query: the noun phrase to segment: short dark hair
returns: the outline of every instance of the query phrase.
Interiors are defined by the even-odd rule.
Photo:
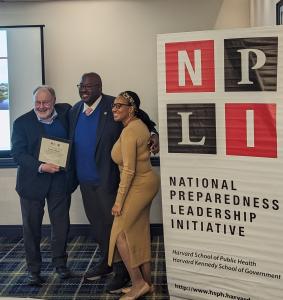
[[[84,79],[86,77],[93,77],[97,79],[101,86],[102,86],[102,80],[99,74],[98,74],[94,72],[88,72],[90,73],[85,73],[82,75],[82,79]]]

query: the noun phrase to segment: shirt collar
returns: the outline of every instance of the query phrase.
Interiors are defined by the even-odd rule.
[[[100,95],[94,103],[90,106],[89,106],[85,103],[84,102],[83,111],[82,110],[83,114],[86,110],[86,109],[90,107],[91,109],[92,107],[92,112],[90,114],[94,113],[93,112],[97,107],[101,101],[102,97],[102,95]]]
[[[38,121],[44,124],[49,124],[49,125],[53,123],[54,119],[56,119],[58,115],[58,114],[55,109],[55,107],[53,111],[53,112],[50,118],[48,119],[43,119],[39,118],[37,114],[36,114]],[[34,108],[35,114],[36,112]]]

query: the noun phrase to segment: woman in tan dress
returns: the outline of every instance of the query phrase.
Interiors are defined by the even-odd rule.
[[[114,101],[112,110],[115,121],[119,121],[123,123],[124,127],[119,139],[112,148],[112,159],[118,164],[120,171],[120,182],[119,187],[114,205],[111,212],[115,216],[111,232],[108,263],[111,265],[113,260],[122,259],[130,275],[132,283],[132,287],[120,299],[126,300],[137,299],[143,295],[153,290],[150,265],[151,258],[150,239],[150,223],[149,216],[151,203],[159,188],[159,177],[153,172],[150,160],[150,154],[148,142],[150,134],[146,125],[147,119],[143,119],[143,115],[139,112],[140,100],[137,94],[131,91],[127,91],[120,94]]]

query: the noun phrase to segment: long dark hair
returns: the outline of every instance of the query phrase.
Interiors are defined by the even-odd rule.
[[[141,109],[140,108],[140,104],[141,102],[139,97],[135,92],[131,91],[125,91],[119,94],[119,96],[121,96],[126,99],[129,103],[131,105],[134,107],[135,115],[137,117],[143,121],[148,128],[152,128],[156,126],[156,124],[152,121],[150,119],[148,115]]]

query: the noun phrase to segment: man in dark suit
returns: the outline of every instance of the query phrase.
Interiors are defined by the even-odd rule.
[[[23,233],[26,256],[27,266],[29,273],[28,284],[33,285],[40,286],[44,281],[40,274],[42,260],[40,251],[41,231],[41,226],[44,213],[45,199],[47,202],[49,215],[51,226],[51,237],[52,261],[56,271],[62,280],[70,277],[70,272],[66,266],[67,256],[66,249],[69,226],[69,216],[70,194],[67,190],[67,178],[66,171],[61,171],[59,166],[49,163],[43,163],[39,161],[39,150],[42,136],[62,138],[68,138],[68,113],[71,106],[68,104],[55,104],[56,99],[55,92],[50,86],[38,86],[33,93],[34,103],[34,109],[16,119],[13,126],[12,141],[12,148],[11,153],[18,166],[16,189],[20,197],[23,225]]]
[[[95,73],[87,73],[82,76],[80,84],[78,85],[81,101],[75,104],[70,111],[70,137],[73,141],[73,145],[76,170],[76,176],[79,183],[86,215],[93,229],[94,236],[100,247],[101,259],[97,266],[87,271],[84,277],[89,280],[95,280],[104,275],[111,273],[112,269],[107,264],[109,241],[113,219],[111,211],[116,195],[120,178],[117,165],[112,161],[111,154],[112,147],[120,135],[122,128],[122,123],[114,121],[111,106],[115,97],[106,95],[102,93],[102,82],[100,76]],[[110,292],[116,292],[126,284],[129,280],[129,276],[124,265],[121,263],[120,265],[114,264],[114,276],[107,284],[106,289]],[[152,152],[158,152],[158,137],[156,134],[152,139]],[[153,121],[151,131],[155,131]]]

